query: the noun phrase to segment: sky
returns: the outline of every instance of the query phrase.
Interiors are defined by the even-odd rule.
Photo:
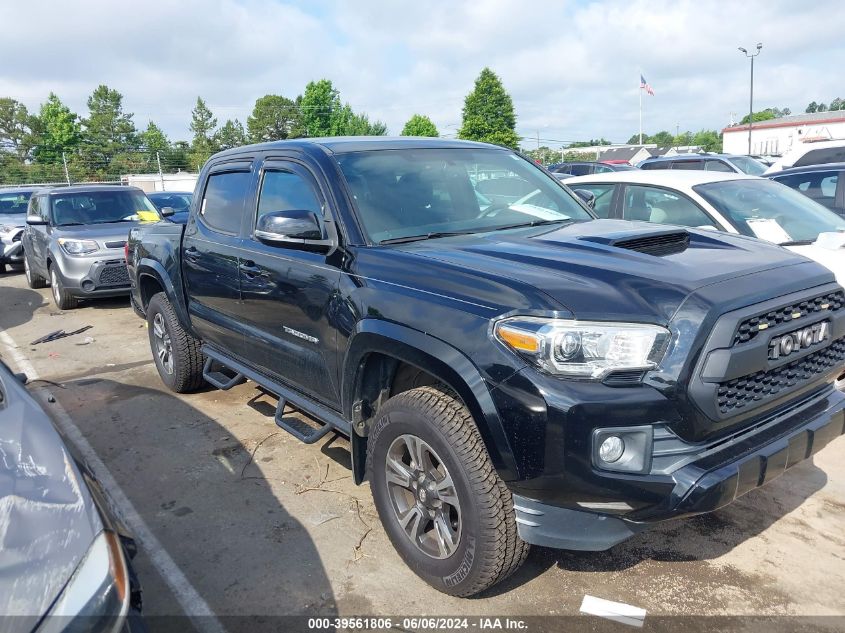
[[[190,110],[201,95],[222,124],[231,117],[245,122],[257,98],[270,93],[295,98],[310,80],[330,78],[346,103],[386,123],[390,134],[398,134],[412,113],[428,114],[443,135],[455,134],[460,125],[463,100],[483,66],[495,70],[514,100],[518,134],[548,146],[600,137],[623,143],[638,130],[639,76],[644,74],[656,96],[643,96],[644,132],[719,129],[748,113],[749,63],[737,47],[752,49],[762,41],[762,54],[755,60],[754,110],[772,106],[803,112],[808,102],[845,97],[841,68],[845,67],[845,4],[840,0],[694,1],[636,0],[604,2],[521,0],[433,0],[426,2],[399,0],[302,0],[294,2],[246,0],[145,0],[132,4],[105,0],[25,1],[4,0],[0,5],[0,95],[16,98],[35,111],[51,91],[84,117],[87,97],[101,82],[120,91],[139,129],[153,119],[174,140],[190,140]]]

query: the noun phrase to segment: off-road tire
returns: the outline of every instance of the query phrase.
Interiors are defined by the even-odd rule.
[[[146,310],[149,339],[156,367],[162,380],[168,388],[177,393],[189,393],[197,390],[205,384],[203,377],[203,358],[201,352],[201,343],[183,328],[170,302],[164,292],[159,292],[152,297]],[[173,363],[173,372],[168,374],[156,353],[154,329],[155,314],[161,314],[165,328],[170,337]]]
[[[465,597],[484,591],[513,573],[526,559],[530,546],[519,538],[511,494],[494,469],[480,434],[470,413],[455,394],[441,388],[427,386],[412,389],[390,398],[379,411],[368,440],[367,471],[376,507],[387,534],[399,554],[412,570],[433,587],[447,594]],[[461,508],[461,533],[457,548],[449,558],[437,559],[420,550],[402,530],[392,504],[387,482],[385,461],[389,447],[397,437],[411,433],[431,446],[437,453],[452,478]]]
[[[58,309],[63,311],[77,308],[79,304],[78,298],[70,294],[63,286],[60,274],[51,266],[48,270],[50,277],[51,294]]]
[[[24,270],[27,283],[30,288],[37,289],[46,288],[48,284],[46,279],[33,271],[30,265],[25,250],[24,253]]]

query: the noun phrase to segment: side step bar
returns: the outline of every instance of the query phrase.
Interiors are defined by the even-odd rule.
[[[271,394],[279,398],[275,414],[275,423],[301,441],[308,444],[315,442],[334,430],[348,437],[351,433],[351,424],[337,412],[314,401],[285,386],[266,377],[247,366],[204,344],[200,350],[207,358],[203,374],[205,379],[212,385],[221,389],[229,389],[249,379]],[[298,419],[284,416],[284,408],[287,403],[323,423],[320,428],[316,428]],[[211,371],[214,362],[236,373],[233,378],[219,371]]]

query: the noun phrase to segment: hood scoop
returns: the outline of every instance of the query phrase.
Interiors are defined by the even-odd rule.
[[[683,252],[689,247],[690,235],[686,230],[673,230],[656,233],[650,233],[646,235],[637,237],[628,237],[610,241],[609,246],[635,251],[654,256],[664,256]]]

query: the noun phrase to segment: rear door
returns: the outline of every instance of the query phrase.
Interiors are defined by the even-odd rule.
[[[254,238],[253,231],[259,216],[269,212],[295,210],[311,211],[324,220],[324,236],[329,230],[332,214],[318,179],[305,163],[293,158],[287,159],[271,159],[265,162],[260,172],[257,204],[251,208],[248,234],[244,238],[241,252],[240,283],[243,301],[240,317],[247,329],[248,345],[244,353],[252,364],[267,370],[280,380],[336,409],[340,406],[338,379],[336,331],[330,320],[332,302],[336,297],[340,276],[337,259],[322,252],[284,245],[264,243]]]
[[[194,327],[204,341],[212,343],[237,356],[242,356],[244,343],[240,301],[239,251],[244,214],[251,205],[254,195],[254,176],[251,159],[218,164],[212,167],[196,202],[197,211],[189,217],[182,244],[182,268],[189,312]]]
[[[628,184],[622,194],[622,211],[624,219],[682,226],[686,227],[729,230],[725,227],[721,227],[698,205],[680,192],[660,187],[645,185],[632,185]]]

